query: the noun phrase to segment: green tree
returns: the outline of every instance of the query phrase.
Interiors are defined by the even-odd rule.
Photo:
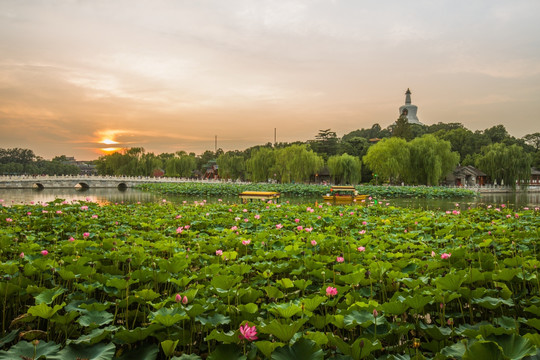
[[[328,160],[328,168],[331,176],[336,184],[350,184],[355,185],[359,183],[361,179],[362,164],[359,158],[350,155],[346,154],[332,156]]]
[[[272,168],[274,168],[276,161],[276,157],[275,150],[271,148],[267,147],[261,147],[252,151],[251,152],[251,157],[247,160],[246,164],[246,168],[248,173],[249,178],[254,182],[265,182],[274,178]]]
[[[403,113],[396,121],[394,125],[392,127],[392,136],[394,137],[398,137],[402,138],[406,140],[410,140],[412,137],[411,126],[408,121],[407,117],[405,113]]]
[[[530,178],[532,157],[523,150],[523,148],[515,144],[510,146],[500,143],[496,143],[488,146],[483,149],[482,154],[477,160],[476,165],[479,169],[486,173],[496,184],[504,184],[515,187],[517,182],[522,182],[526,183]]]
[[[303,144],[301,145],[293,145],[280,149],[276,150],[276,162],[273,168],[273,172],[277,174],[283,183],[308,181],[310,177],[319,171],[324,165],[324,159],[311,150],[308,149],[307,145]]]
[[[246,166],[245,161],[243,156],[239,155],[235,155],[235,152],[228,152],[221,155],[217,159],[217,163],[219,168],[219,172],[220,178],[225,179],[245,179],[245,170]]]
[[[458,163],[460,158],[458,152],[452,152],[450,141],[441,140],[430,134],[412,140],[409,144],[410,151],[409,176],[409,180],[417,184],[434,185],[438,185],[441,180],[451,171],[455,168]]]
[[[335,132],[331,131],[331,129],[327,129],[325,130],[319,130],[319,132],[316,136],[314,141],[310,143],[311,147],[316,153],[320,155],[325,159],[329,158],[328,157],[336,154],[338,149],[338,140],[337,136]]]
[[[404,139],[397,137],[383,139],[376,144],[370,147],[363,159],[363,163],[367,165],[383,181],[397,182],[403,180],[405,175],[408,173],[408,169],[410,158],[410,152],[408,144]]]

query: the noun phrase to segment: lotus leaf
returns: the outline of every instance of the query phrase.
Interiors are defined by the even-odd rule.
[[[114,343],[103,344],[105,343],[101,343],[90,346],[72,344],[67,346],[63,349],[55,356],[50,359],[56,360],[77,359],[100,360],[111,360],[113,357],[116,349]]]
[[[291,346],[287,346],[276,348],[271,357],[272,360],[294,360],[298,359],[313,360],[324,360],[324,355],[323,351],[319,348],[315,342],[305,338],[301,338]]]
[[[42,357],[49,359],[53,359],[57,355],[61,345],[58,345],[53,342],[40,342],[35,347],[31,342],[23,341],[19,341],[19,342],[6,351],[0,351],[0,360],[27,359],[38,359]]]

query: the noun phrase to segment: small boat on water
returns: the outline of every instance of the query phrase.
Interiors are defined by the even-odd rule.
[[[337,204],[345,204],[362,203],[367,199],[368,195],[358,194],[358,192],[354,186],[332,186],[329,194],[323,195],[323,198],[326,203]]]
[[[256,200],[269,201],[278,202],[280,197],[280,193],[279,192],[263,191],[245,191],[239,194],[239,196],[244,204],[248,202],[248,200],[251,201]]]

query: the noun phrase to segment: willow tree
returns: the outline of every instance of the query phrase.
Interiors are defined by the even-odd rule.
[[[409,143],[410,155],[409,176],[409,180],[416,184],[437,185],[448,173],[454,169],[459,162],[460,157],[459,153],[451,151],[451,142],[439,139],[432,135],[425,135],[419,138],[416,138]]]
[[[351,184],[355,185],[359,183],[361,179],[362,164],[359,158],[349,155],[346,152],[345,154],[333,156],[328,159],[327,165],[331,176],[332,176],[334,183],[344,184]]]
[[[324,159],[311,150],[308,149],[307,145],[303,144],[301,145],[297,144],[276,150],[276,162],[273,168],[273,172],[277,174],[283,183],[294,181],[297,182],[301,182],[309,180],[311,176],[318,172],[324,165]]]
[[[197,161],[195,157],[196,156],[188,155],[184,152],[177,152],[174,157],[170,158],[165,161],[165,175],[171,177],[177,177],[175,176],[184,177],[190,177],[197,166]]]
[[[363,163],[365,164],[383,181],[397,182],[405,179],[405,177],[408,173],[408,169],[410,157],[409,147],[407,141],[398,137],[393,137],[391,138],[385,138],[369,148],[367,153],[363,158]]]
[[[251,156],[246,163],[246,168],[248,175],[251,181],[256,182],[265,182],[269,179],[273,178],[273,172],[272,168],[274,167],[276,160],[276,155],[274,149],[265,147],[261,147],[252,151]]]
[[[243,179],[245,176],[245,162],[244,157],[239,155],[235,155],[234,152],[228,152],[219,156],[216,161],[218,165],[219,169],[219,174],[221,178],[226,179]]]
[[[503,143],[495,143],[483,148],[482,154],[477,160],[476,164],[478,168],[484,172],[496,183],[509,185],[515,187],[517,182],[526,184],[530,178],[532,157],[525,152],[523,148],[516,144],[508,146]]]

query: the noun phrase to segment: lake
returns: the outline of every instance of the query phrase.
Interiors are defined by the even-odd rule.
[[[102,204],[115,203],[159,202],[165,198],[170,201],[179,203],[185,201],[191,202],[196,201],[201,201],[205,198],[200,198],[176,196],[165,196],[134,189],[119,190],[115,188],[92,188],[87,190],[63,189],[46,189],[42,190],[24,189],[0,189],[0,199],[4,205],[39,203],[49,202],[58,198],[69,201],[73,200],[82,201],[88,200]],[[540,205],[540,192],[518,192],[514,193],[496,193],[484,194],[477,198],[441,199],[410,199],[406,198],[392,199],[378,199],[382,203],[388,203],[395,206],[428,209],[439,209],[446,210],[455,208],[455,204],[459,203],[461,208],[505,204],[511,207],[534,207]],[[320,198],[303,198],[282,196],[281,202],[300,203],[310,203],[321,202]],[[223,198],[224,202],[240,204],[239,198]],[[207,198],[208,202],[217,202],[218,198]]]

